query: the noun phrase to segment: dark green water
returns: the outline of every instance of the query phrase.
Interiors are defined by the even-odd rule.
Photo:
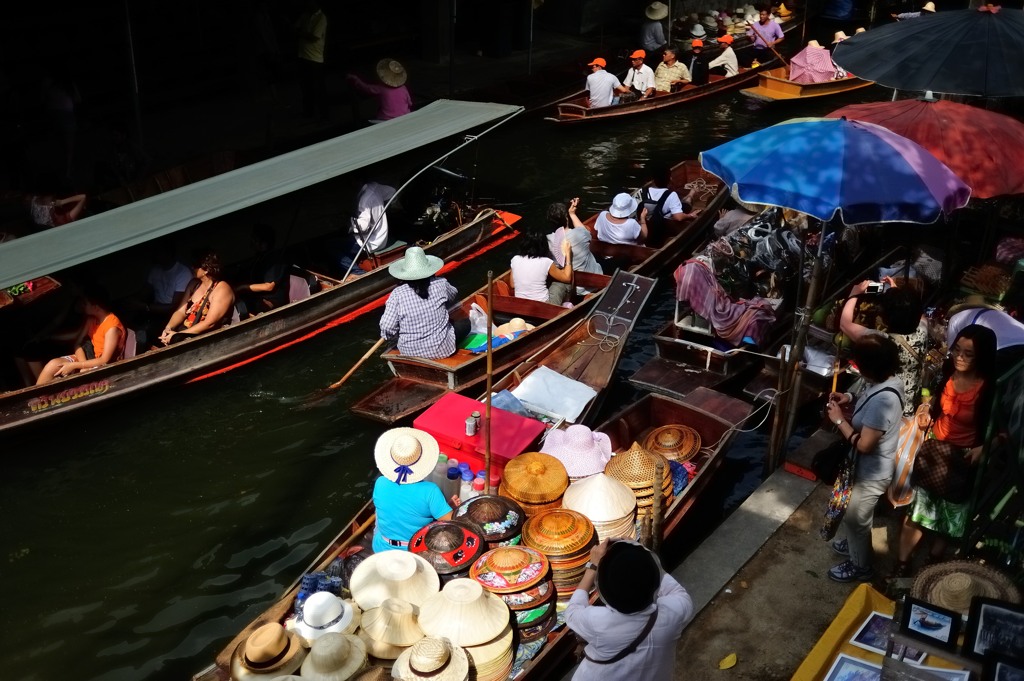
[[[358,371],[332,404],[308,411],[296,410],[291,401],[331,382],[343,374],[377,337],[376,315],[328,331],[301,344],[220,377],[154,392],[113,408],[63,421],[0,443],[4,464],[0,485],[3,556],[0,569],[4,606],[0,611],[0,653],[5,661],[4,679],[182,679],[207,665],[219,649],[288,586],[368,496],[373,478],[372,446],[381,429],[348,413],[345,404],[369,390],[386,372],[378,363]],[[633,120],[559,130],[535,117],[520,117],[482,140],[481,149],[452,160],[465,171],[476,167],[481,193],[536,222],[551,200],[580,195],[584,215],[606,207],[615,192],[641,184],[644,166],[651,161],[673,163],[745,133],[794,116],[821,115],[846,104],[888,98],[890,91],[873,88],[797,108],[755,110],[738,93]],[[651,352],[649,336],[671,312],[670,300],[664,292],[653,303],[631,342],[622,372],[633,369]],[[508,265],[508,249],[500,249],[457,271],[451,278],[463,293],[481,284],[488,268],[501,273]],[[335,187],[317,187],[299,199],[318,206],[316,196],[332,195]],[[418,158],[403,159],[409,172],[418,167]],[[619,401],[632,394],[622,388]]]

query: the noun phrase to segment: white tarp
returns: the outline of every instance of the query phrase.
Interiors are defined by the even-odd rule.
[[[498,104],[440,100],[407,115],[123,206],[109,211],[0,245],[0,288],[17,284],[104,256],[312,185],[465,131],[502,117],[510,117],[522,111],[522,107]]]
[[[574,423],[584,408],[598,394],[593,388],[583,383],[567,377],[544,366],[540,366],[524,379],[521,384],[511,391],[527,408],[534,412],[557,418],[564,418],[567,422]]]

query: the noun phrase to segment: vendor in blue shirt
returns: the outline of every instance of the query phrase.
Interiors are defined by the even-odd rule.
[[[429,433],[413,428],[401,427],[389,430],[380,436],[375,447],[375,460],[381,475],[374,484],[373,501],[376,511],[376,524],[373,540],[373,552],[395,549],[407,550],[409,541],[413,534],[432,521],[451,518],[452,509],[437,484],[425,480],[435,467],[439,454],[439,444]]]

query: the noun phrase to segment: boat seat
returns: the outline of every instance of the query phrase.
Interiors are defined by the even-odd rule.
[[[431,363],[450,367],[457,367],[474,358],[480,356],[477,354],[465,349],[460,348],[452,355],[445,358],[434,358],[427,360]],[[384,353],[383,357],[386,361],[403,357],[396,349],[393,348]]]
[[[135,331],[128,327],[126,330],[124,348],[122,358],[125,359],[129,359],[136,356],[137,348],[137,340]]]
[[[295,302],[310,297],[310,290],[309,283],[303,278],[294,274],[289,276],[289,303]]]
[[[378,258],[383,255],[397,250],[404,249],[408,244],[406,241],[396,240],[385,245],[383,249],[375,252],[374,255],[378,257]]]

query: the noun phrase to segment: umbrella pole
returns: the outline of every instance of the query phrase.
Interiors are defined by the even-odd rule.
[[[491,486],[491,438],[492,432],[491,428],[492,406],[493,357],[492,346],[493,310],[492,294],[493,288],[493,271],[488,271],[487,288],[487,304],[488,308],[486,370],[486,397],[484,435],[485,440],[484,463],[487,494],[493,494],[494,491]]]

